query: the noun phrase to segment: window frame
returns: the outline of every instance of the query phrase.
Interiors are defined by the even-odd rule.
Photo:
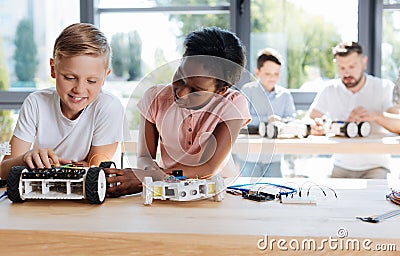
[[[96,8],[98,0],[80,0],[80,21],[95,24],[99,24],[99,14],[103,12],[109,12],[113,11],[124,12],[129,11],[136,12],[151,11],[180,12],[185,11],[185,13],[192,11],[193,12],[229,11],[230,15],[230,24],[231,30],[237,34],[241,39],[247,50],[250,49],[250,34],[251,30],[250,17],[250,5],[251,1],[239,0],[230,0],[230,6],[206,6],[200,7],[196,6],[174,7],[133,8],[125,9],[117,8],[113,9],[105,8]],[[359,27],[358,39],[365,49],[365,53],[369,58],[367,72],[373,75],[381,76],[381,54],[382,32],[382,13],[384,9],[392,9],[396,8],[400,9],[400,4],[384,5],[382,0],[359,0],[359,8],[358,29]],[[0,109],[19,109],[25,98],[31,91],[0,91]],[[247,68],[249,65],[249,52],[247,52]]]

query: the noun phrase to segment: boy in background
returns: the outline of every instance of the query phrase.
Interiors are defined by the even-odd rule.
[[[252,120],[248,127],[258,127],[261,122],[265,122],[282,121],[295,118],[295,107],[292,95],[289,90],[277,84],[278,83],[283,62],[281,55],[275,49],[269,48],[265,48],[259,52],[257,59],[257,66],[255,69],[255,75],[258,79],[244,85],[241,89],[248,99],[249,103],[249,108]],[[248,154],[244,160],[239,154],[236,158],[239,163],[241,171],[241,176],[264,177],[282,177],[281,166],[281,155],[276,155],[272,154]]]

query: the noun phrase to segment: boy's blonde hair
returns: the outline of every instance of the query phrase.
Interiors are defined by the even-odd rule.
[[[93,24],[85,23],[75,23],[65,28],[58,37],[55,42],[53,52],[53,58],[55,62],[63,57],[72,57],[84,55],[100,56],[104,56],[105,60],[105,69],[109,68],[111,57],[111,48],[104,34],[97,28]]]

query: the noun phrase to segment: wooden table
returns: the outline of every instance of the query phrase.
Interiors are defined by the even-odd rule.
[[[357,220],[355,216],[370,216],[384,213],[400,207],[386,200],[385,196],[388,191],[386,180],[325,179],[312,181],[322,185],[328,185],[336,191],[338,198],[334,197],[330,190],[325,189],[327,196],[323,196],[321,190],[314,186],[310,193],[316,196],[316,205],[281,204],[277,201],[257,202],[244,199],[227,193],[222,203],[206,200],[191,202],[179,202],[154,200],[152,206],[143,206],[141,196],[128,196],[120,198],[109,198],[101,205],[89,205],[85,201],[33,200],[22,203],[12,203],[7,199],[0,200],[0,247],[2,255],[42,255],[46,254],[67,255],[93,255],[98,254],[119,255],[265,255],[272,250],[260,250],[257,245],[261,239],[284,239],[288,242],[295,239],[300,242],[306,239],[313,239],[317,242],[330,237],[338,239],[338,232],[347,232],[348,236],[341,239],[372,240],[374,246],[379,243],[396,245],[400,251],[400,217],[395,217],[379,223],[368,223]],[[293,182],[306,185],[306,179],[285,179],[271,178],[264,181],[295,186]],[[329,255],[343,255],[343,251],[332,250],[325,247],[323,251],[333,253]],[[286,255],[311,255],[311,251],[301,253],[290,250]],[[255,181],[248,178],[240,178],[234,182],[241,184]],[[352,251],[345,255],[367,255],[365,249],[358,252]],[[274,256],[281,252],[274,244]],[[387,252],[383,255],[396,255],[396,252]]]
[[[231,153],[240,153],[295,154],[332,154],[336,153],[363,154],[392,154],[396,155],[400,154],[400,136],[391,134],[372,134],[367,137],[357,137],[353,138],[321,136],[309,136],[308,138],[272,139],[265,138],[255,135],[240,135],[234,145]],[[126,143],[123,147],[124,151],[133,153],[137,153],[137,143],[135,139],[131,142]]]

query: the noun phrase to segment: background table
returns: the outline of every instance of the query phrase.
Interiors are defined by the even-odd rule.
[[[372,134],[367,137],[360,137],[350,138],[335,136],[337,137],[321,136],[310,136],[306,138],[273,139],[263,138],[257,135],[239,135],[239,136],[232,149],[232,153],[266,153],[271,154],[272,152],[276,154],[332,154],[336,153],[363,154],[400,154],[400,136],[392,134]],[[133,132],[133,141],[127,142],[121,147],[124,152],[137,153],[137,142],[136,138],[137,134]]]
[[[22,203],[12,203],[7,199],[0,200],[0,236],[2,253],[26,252],[31,255],[45,252],[59,254],[94,254],[125,255],[129,253],[137,255],[155,255],[159,254],[182,255],[266,255],[266,251],[260,251],[257,247],[257,241],[266,235],[271,238],[321,239],[337,236],[337,232],[342,229],[348,232],[348,238],[369,238],[375,243],[395,243],[400,250],[400,217],[389,219],[380,223],[366,223],[356,219],[356,216],[369,216],[386,212],[400,207],[386,200],[385,196],[389,191],[385,180],[324,179],[312,181],[322,185],[328,185],[335,189],[338,199],[326,188],[327,197],[323,197],[321,191],[316,187],[312,189],[312,194],[317,195],[317,205],[305,205],[281,204],[277,201],[261,202],[246,200],[238,196],[227,194],[222,202],[207,200],[191,202],[179,202],[154,200],[152,206],[143,206],[141,196],[129,196],[118,198],[109,198],[101,205],[91,205],[83,201],[33,200]],[[293,182],[300,185],[308,180],[302,179],[282,179],[274,178],[265,181],[295,186]],[[248,178],[241,178],[235,182],[241,184],[255,181]],[[354,254],[365,255],[365,251],[358,254]]]
[[[274,139],[261,138],[260,136],[252,135],[248,136],[240,135],[233,148],[233,153],[261,153],[259,152],[268,153],[274,152],[276,154],[332,154],[336,153],[353,154],[400,154],[400,136],[390,134],[372,134],[367,137],[360,137],[350,138],[335,136],[336,137],[322,136],[310,136],[306,138]]]

